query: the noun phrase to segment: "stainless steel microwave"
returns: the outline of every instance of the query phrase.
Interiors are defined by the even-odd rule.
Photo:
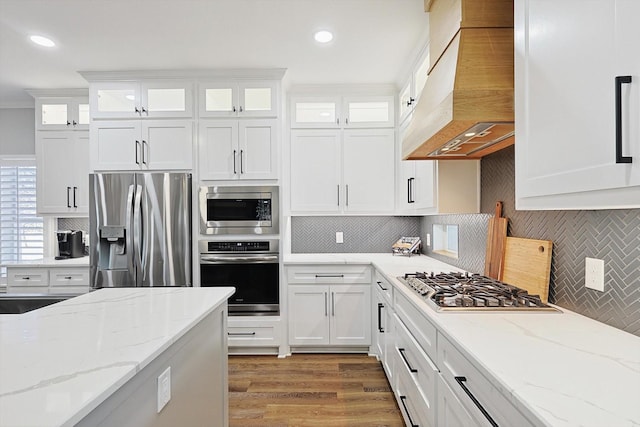
[[[202,186],[199,193],[200,227],[201,234],[213,235],[226,234],[279,235],[279,202],[277,186]]]

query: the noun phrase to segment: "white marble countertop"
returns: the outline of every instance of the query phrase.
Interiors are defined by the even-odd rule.
[[[0,264],[3,267],[36,267],[40,268],[59,267],[88,267],[90,264],[90,256],[84,256],[82,257],[65,259],[61,260],[56,260],[53,256],[35,260],[11,262]]]
[[[547,426],[591,426],[595,427],[640,426],[640,337],[625,332],[560,307],[562,313],[544,312],[486,312],[482,313],[462,312],[436,312],[415,294],[397,280],[395,276],[414,271],[460,271],[459,269],[425,256],[400,257],[389,254],[291,254],[284,257],[284,264],[372,263],[399,290],[415,302],[444,335],[456,342],[458,346],[495,385],[504,392],[507,398],[524,414]]]
[[[78,422],[188,331],[233,294],[233,288],[114,288],[99,290],[24,314],[0,315],[0,427],[33,426],[71,426]]]

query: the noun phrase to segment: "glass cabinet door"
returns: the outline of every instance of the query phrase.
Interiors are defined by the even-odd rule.
[[[238,92],[240,97],[239,102],[239,116],[264,117],[277,117],[277,96],[276,92],[278,83],[269,81],[257,82],[248,82],[239,84]]]
[[[200,116],[205,117],[214,117],[219,116],[226,117],[235,116],[239,108],[237,89],[237,85],[231,82],[222,82],[218,83],[208,83],[200,85],[199,94],[200,98],[199,109]]]
[[[160,81],[143,82],[141,89],[142,99],[139,108],[141,111],[141,117],[191,117],[193,114],[193,91],[191,83],[180,81]]]
[[[335,128],[340,127],[341,123],[340,110],[340,104],[336,97],[327,98],[315,97],[293,97],[291,100],[291,128]]]
[[[349,127],[394,127],[394,105],[393,96],[378,96],[376,97],[363,97],[345,98],[345,110],[346,112],[345,125]]]
[[[132,82],[108,82],[106,83],[96,83],[91,89],[90,98],[91,108],[94,118],[131,118],[140,117],[141,93],[139,84]]]
[[[69,130],[88,129],[90,119],[88,98],[84,97],[54,97],[50,98],[39,98],[36,103],[36,126],[38,130]]]

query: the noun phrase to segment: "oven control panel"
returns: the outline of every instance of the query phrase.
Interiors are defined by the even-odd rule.
[[[270,239],[272,240],[254,240],[232,241],[209,241],[201,240],[199,243],[199,250],[201,254],[228,253],[236,253],[240,252],[245,253],[279,253],[279,242],[276,240]]]

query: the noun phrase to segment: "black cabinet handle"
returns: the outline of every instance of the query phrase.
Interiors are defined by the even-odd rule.
[[[399,352],[407,367],[411,373],[416,373],[419,371],[418,370],[410,366],[409,362],[404,353],[406,350],[403,348],[398,348],[398,352]]]
[[[412,196],[413,196],[413,183],[415,179],[415,178],[412,177],[407,179],[407,186],[408,190],[407,197],[407,203],[414,203],[415,201]]]
[[[239,112],[243,112],[243,107],[241,106],[239,106]]]
[[[236,159],[237,151],[235,150],[233,150],[233,173],[235,174],[237,173],[236,166]],[[234,106],[234,110],[235,112],[235,108]]]
[[[79,124],[74,120],[72,121],[73,125],[73,126],[77,126]]]
[[[243,154],[244,150],[240,150],[240,173],[242,174],[244,173],[243,166]]]
[[[409,420],[409,423],[411,427],[419,427],[419,425],[413,423],[407,407],[405,403],[405,401],[407,398],[406,396],[402,396],[401,394],[400,398],[402,405],[407,416]]]
[[[256,332],[228,332],[228,336],[255,336],[256,334]]]
[[[382,303],[378,303],[378,329],[380,333],[384,333],[385,332],[382,326],[382,312],[382,308],[384,308],[384,306]]]
[[[67,207],[70,208],[71,208],[70,199],[70,193],[71,187],[67,187]]]
[[[415,100],[412,96],[411,98],[410,96],[409,101],[406,102],[407,107],[411,106]]]
[[[139,107],[134,107],[135,113],[141,114],[141,111],[137,108]]]
[[[75,208],[79,207],[77,206],[76,197],[77,187],[74,186],[73,189],[73,207]]]
[[[388,289],[382,286],[382,282],[380,281],[376,281],[376,282],[381,290],[385,291],[389,290]]]
[[[493,427],[498,427],[498,425],[492,418],[486,410],[466,386],[466,385],[463,383],[467,381],[466,377],[462,376],[456,376],[454,378],[460,386],[465,392],[489,422]]]
[[[147,163],[147,161],[145,159],[145,145],[147,145],[146,141],[142,139],[141,150],[142,163],[146,165]]]
[[[315,277],[318,278],[343,278],[344,276],[344,274],[315,274]]]
[[[135,143],[135,163],[139,165],[140,164],[139,161],[138,156],[139,146],[140,144],[138,140],[136,140]]]
[[[632,76],[616,76],[615,79],[616,86],[615,91],[615,106],[616,138],[616,163],[632,163],[632,157],[622,155],[622,84],[630,84],[632,81]]]
[[[69,126],[71,125],[71,122],[67,120],[66,125]]]

